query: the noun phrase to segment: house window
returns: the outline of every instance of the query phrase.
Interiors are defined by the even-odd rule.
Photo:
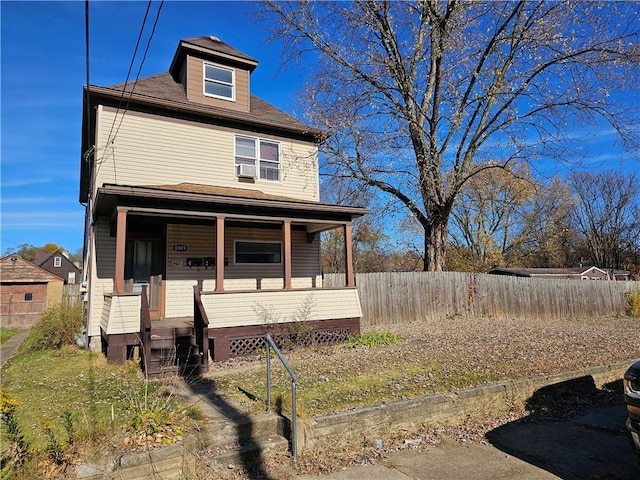
[[[280,264],[282,256],[281,253],[281,242],[265,242],[243,241],[234,241],[234,255],[236,264]]]
[[[25,301],[32,301],[33,299],[33,294],[29,292],[30,293],[25,293],[24,298]]]
[[[206,96],[210,96],[227,100],[235,100],[235,94],[234,81],[235,73],[233,69],[226,68],[204,63],[204,93]]]
[[[61,257],[57,256],[55,257],[54,258],[54,267],[61,267],[62,261],[61,262]]]
[[[274,181],[280,181],[280,166],[279,143],[251,137],[239,136],[235,136],[235,164],[237,169],[239,165],[247,165],[255,167],[256,178],[263,180]]]
[[[74,272],[68,272],[68,276],[67,283],[70,284],[75,284],[76,280],[76,273]]]

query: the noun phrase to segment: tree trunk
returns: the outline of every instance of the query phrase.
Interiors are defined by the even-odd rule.
[[[433,215],[428,218],[427,223],[424,227],[425,233],[424,242],[425,246],[424,267],[424,271],[441,271],[444,269],[448,234],[448,216],[437,215]]]

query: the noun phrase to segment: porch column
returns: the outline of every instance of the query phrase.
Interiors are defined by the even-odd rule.
[[[220,292],[224,291],[224,265],[225,261],[224,256],[225,232],[225,217],[219,215],[216,219],[216,278],[215,291]]]
[[[116,247],[115,270],[115,277],[114,281],[115,285],[115,293],[123,293],[125,290],[125,281],[124,277],[125,265],[126,228],[127,220],[127,210],[123,208],[118,208],[117,212],[116,237]]]
[[[284,239],[283,240],[283,256],[284,278],[284,289],[292,289],[292,280],[291,257],[291,220],[285,220],[283,224],[284,225],[283,232]]]
[[[355,282],[353,265],[352,242],[352,228],[351,223],[346,223],[343,228],[344,229],[345,255],[345,263],[346,287],[355,287]]]

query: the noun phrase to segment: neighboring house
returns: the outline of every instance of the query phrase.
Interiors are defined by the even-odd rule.
[[[37,254],[34,263],[42,268],[55,275],[64,279],[64,284],[77,284],[81,282],[81,273],[79,268],[69,259],[65,253],[61,252],[57,252],[53,254],[45,253]]]
[[[9,255],[0,259],[1,300],[0,305],[0,324],[1,328],[16,327],[29,327],[37,323],[44,311],[49,307],[62,302],[63,284],[63,279],[47,271],[17,255]]]
[[[262,348],[264,334],[296,319],[305,321],[313,342],[338,341],[359,330],[361,310],[354,279],[351,239],[351,220],[366,214],[366,209],[319,202],[318,146],[327,133],[311,128],[250,93],[250,77],[258,61],[211,36],[180,40],[168,72],[109,87],[84,88],[80,202],[86,204],[91,221],[85,239],[88,316],[87,332],[93,349],[100,343],[110,361],[121,361],[139,344],[148,364],[155,359],[149,349],[167,349],[149,340],[182,333],[185,327],[167,329],[182,322],[196,338],[201,370],[208,368],[208,348],[216,361]],[[323,288],[320,254],[320,232],[338,228],[344,230],[346,289]]]
[[[623,281],[632,280],[630,272],[619,270],[604,270],[593,266],[591,267],[559,268],[520,268],[522,269],[496,267],[487,272],[488,274],[527,277],[551,278],[556,279],[587,280],[621,280]]]

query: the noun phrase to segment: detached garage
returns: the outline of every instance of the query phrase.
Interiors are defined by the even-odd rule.
[[[10,255],[0,259],[0,292],[1,296],[0,307],[0,326],[4,328],[13,327],[26,327],[34,325],[40,318],[43,312],[49,307],[62,302],[63,279],[35,265],[18,255]]]

